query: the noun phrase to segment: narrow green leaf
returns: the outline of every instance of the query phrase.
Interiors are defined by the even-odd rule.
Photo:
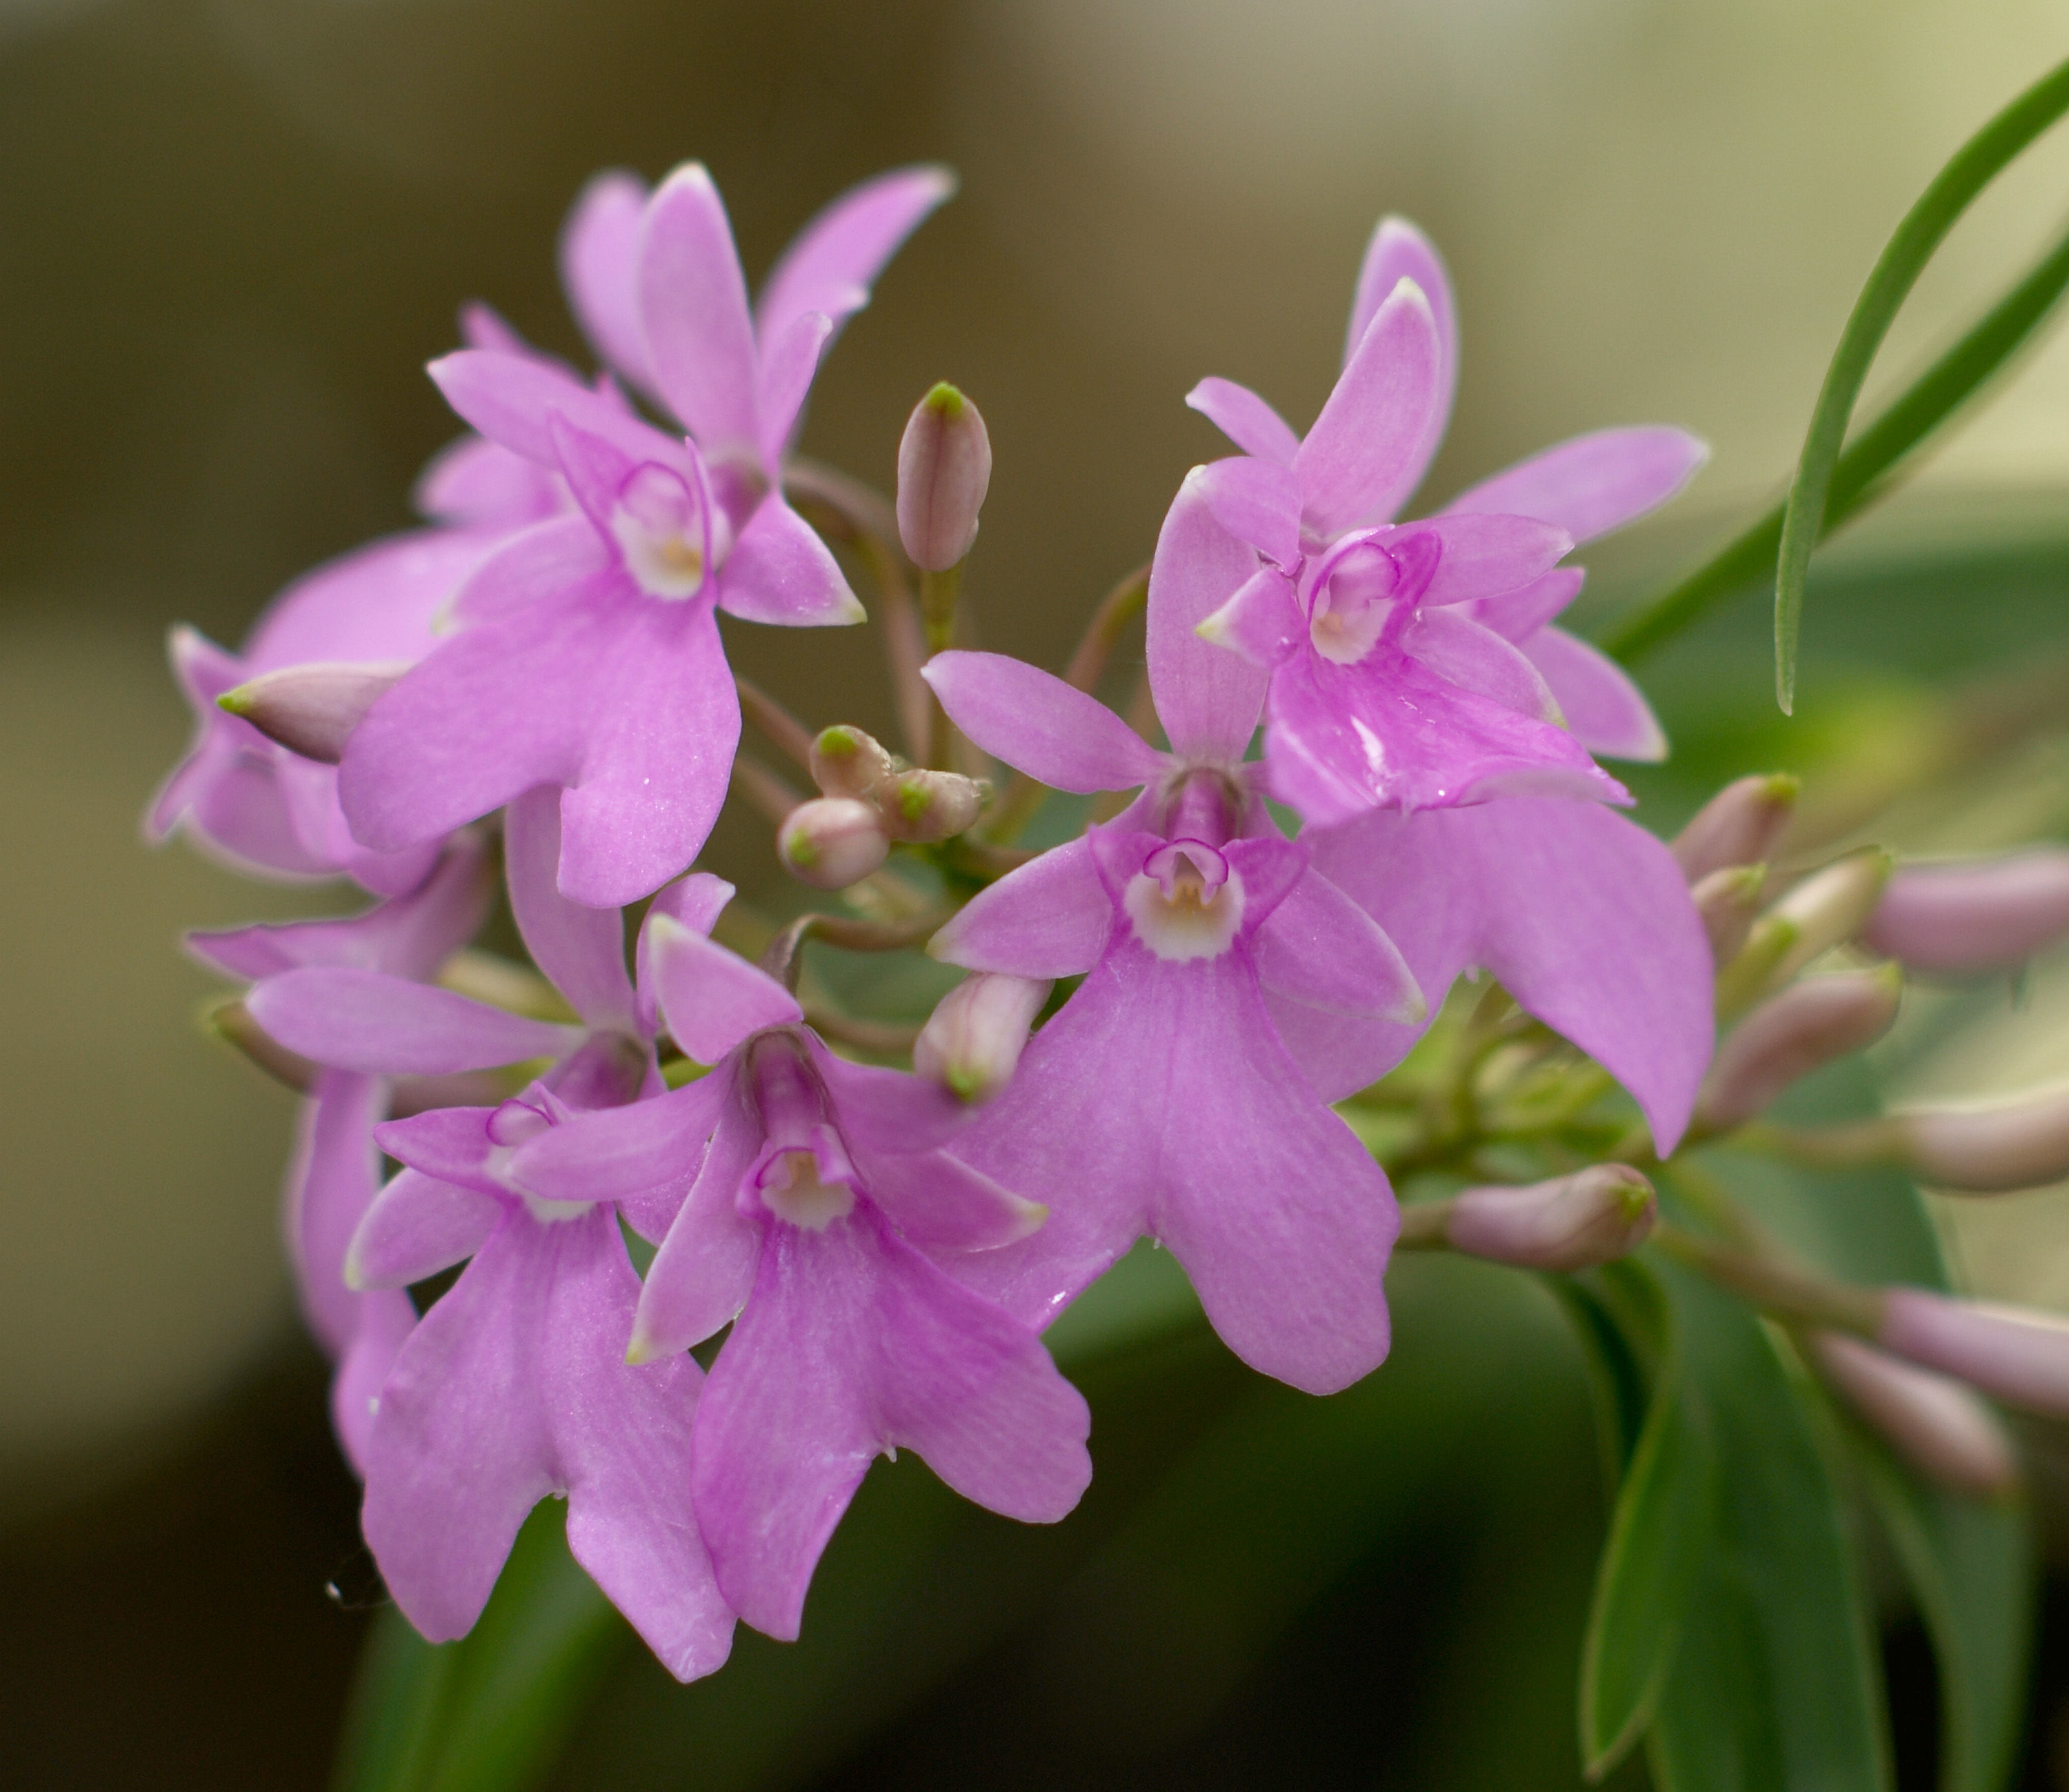
[[[1719,1467],[1716,1543],[1690,1602],[1675,1659],[1650,1729],[1649,1762],[1660,1792],[1771,1792],[1774,1787],[1818,1787],[1821,1792],[1889,1792],[1892,1771],[1876,1647],[1814,1412],[1765,1325],[1742,1304],[1675,1264],[1658,1265],[1672,1301],[1689,1394],[1706,1411]]]
[[[1893,487],[1891,471],[1983,387],[2033,335],[2069,287],[2069,235],[2065,235],[2032,269],[1846,447],[1834,469],[1819,539],[1873,505]],[[1777,503],[1708,560],[1649,602],[1626,614],[1599,637],[1598,644],[1613,657],[1626,664],[1694,623],[1717,603],[1773,575],[1781,545],[1785,504]]]
[[[1904,218],[1882,253],[1850,316],[1820,392],[1785,509],[1778,553],[1775,618],[1777,700],[1785,713],[1791,711],[1804,583],[1813,548],[1824,529],[1834,474],[1854,406],[1883,340],[1916,280],[1954,222],[1997,173],[2069,109],[2069,62],[2064,62],[2017,98],[1977,133],[1946,165]]]
[[[1679,1364],[1671,1361],[1655,1392],[1651,1410],[1619,1492],[1598,1574],[1584,1647],[1580,1690],[1581,1745],[1588,1778],[1599,1780],[1622,1757],[1647,1725],[1672,1667],[1690,1598],[1716,1544],[1716,1467],[1704,1414],[1697,1402],[1687,1398]]]
[[[407,1792],[420,1785],[431,1755],[446,1682],[457,1651],[426,1643],[392,1604],[377,1614],[369,1631],[348,1706],[331,1783],[335,1792]]]

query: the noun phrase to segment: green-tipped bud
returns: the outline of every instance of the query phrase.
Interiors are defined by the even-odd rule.
[[[1645,1240],[1657,1218],[1657,1203],[1651,1183],[1634,1169],[1604,1163],[1555,1180],[1524,1186],[1486,1186],[1465,1190],[1449,1203],[1444,1239],[1455,1249],[1512,1266],[1569,1273],[1610,1262],[1626,1255]]]
[[[899,774],[874,793],[885,828],[892,839],[909,843],[933,843],[962,832],[975,822],[990,792],[987,784],[949,772],[917,767]]]
[[[1722,867],[1752,864],[1768,859],[1794,813],[1799,789],[1798,780],[1787,774],[1742,778],[1725,786],[1697,812],[1673,843],[1672,850],[1690,884],[1697,884]]]
[[[1794,1083],[1841,1055],[1864,1047],[1883,1035],[1895,1021],[1900,998],[1901,976],[1895,965],[1863,972],[1845,972],[1811,978],[1794,984],[1752,1012],[1724,1041],[1712,1064],[1696,1109],[1696,1124],[1702,1131],[1712,1133],[1731,1130],[1763,1111]]]
[[[823,795],[867,799],[896,774],[896,765],[891,754],[875,738],[857,728],[838,724],[823,729],[812,742],[810,757],[810,772]]]
[[[896,513],[901,541],[914,564],[927,572],[945,572],[961,562],[974,541],[991,471],[991,452],[985,423],[975,405],[953,386],[942,382],[932,388],[912,413],[899,449]]]
[[[939,1003],[912,1049],[915,1070],[972,1105],[988,1100],[1010,1080],[1033,1024],[1051,992],[1051,983],[1000,973],[977,973],[965,979]]]
[[[878,810],[868,802],[847,798],[822,798],[798,805],[784,821],[777,836],[777,854],[794,876],[817,888],[832,890],[847,888],[879,868],[888,855],[889,841]]]
[[[1717,1009],[1724,1016],[1739,1013],[1785,983],[1819,953],[1855,937],[1872,916],[1893,865],[1891,856],[1877,847],[1851,853],[1806,879],[1755,924],[1744,948],[1719,975]]]
[[[311,663],[263,674],[222,695],[217,700],[220,708],[246,720],[274,741],[300,755],[322,763],[337,763],[350,737],[374,703],[409,669],[406,661],[362,663]]]
[[[1766,875],[1764,865],[1728,867],[1709,873],[1696,882],[1690,892],[1708,938],[1714,964],[1720,968],[1732,961],[1742,949],[1756,920]]]

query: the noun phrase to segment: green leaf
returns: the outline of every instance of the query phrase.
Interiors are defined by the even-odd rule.
[[[1581,1748],[1589,1778],[1599,1779],[1617,1764],[1647,1726],[1671,1669],[1689,1600],[1716,1542],[1716,1464],[1705,1416],[1697,1399],[1688,1398],[1679,1353],[1670,1342],[1644,1426],[1618,1493],[1598,1572],[1584,1647],[1580,1689]]]
[[[2069,235],[2065,235],[1993,308],[1875,418],[1838,457],[1826,496],[1818,540],[1874,504],[1895,485],[1891,472],[1989,381],[2034,333],[2069,286]],[[1624,615],[1598,639],[1605,652],[1626,663],[1675,635],[1724,599],[1773,575],[1781,545],[1786,501],[1776,504],[1699,566],[1651,601]]]
[[[1822,1792],[1889,1792],[1891,1765],[1876,1647],[1815,1412],[1764,1323],[1738,1301],[1669,1261],[1657,1264],[1673,1303],[1689,1399],[1704,1410],[1720,1469],[1715,1547],[1700,1579],[1650,1733],[1649,1762],[1660,1792],[1770,1792],[1773,1787],[1817,1787]]]
[[[521,1529],[488,1606],[467,1638],[441,1646],[426,1643],[392,1608],[377,1623],[353,1697],[334,1785],[337,1792],[518,1792],[545,1782],[602,1675],[628,1635],[625,1626],[567,1550],[561,1501],[542,1501]]]
[[[1851,416],[1878,349],[1912,287],[1954,222],[1996,174],[2069,109],[2069,62],[2064,62],[2014,100],[1963,145],[1915,203],[1886,246],[1853,309],[1828,369],[1789,492],[1782,523],[1777,565],[1775,621],[1777,700],[1785,713],[1793,708],[1796,655],[1806,575],[1813,549],[1824,529],[1834,475]]]

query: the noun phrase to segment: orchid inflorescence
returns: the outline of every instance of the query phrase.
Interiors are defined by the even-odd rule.
[[[2069,859],[2044,851],[1984,866],[1899,867],[1869,849],[1818,863],[1786,847],[1794,785],[1749,778],[1721,791],[1671,848],[1615,812],[1631,799],[1598,758],[1658,759],[1666,741],[1619,667],[1557,623],[1583,582],[1572,551],[1672,498],[1705,457],[1678,429],[1612,429],[1557,446],[1406,521],[1448,417],[1458,357],[1449,280],[1423,235],[1388,218],[1365,254],[1341,378],[1304,438],[1254,392],[1210,378],[1188,398],[1240,451],[1185,478],[1148,564],[1099,608],[1067,677],[954,645],[958,591],[992,469],[982,418],[950,386],[922,400],[903,439],[896,506],[791,451],[817,362],[897,247],[952,190],[938,169],[894,171],[835,201],[789,248],[752,307],[717,190],[696,165],[648,191],[622,173],[590,184],[561,241],[569,299],[605,370],[587,379],[476,307],[432,377],[469,428],[418,487],[425,526],[351,553],[288,588],[237,655],[176,631],[172,654],[199,729],[152,815],[259,876],[349,878],[380,900],[354,916],[194,935],[193,950],[247,987],[217,1027],[306,1094],[288,1202],[303,1311],[335,1365],[335,1427],[365,1488],[364,1534],[397,1604],[431,1640],[470,1631],[531,1508],[564,1496],[570,1550],[676,1676],[720,1666],[736,1622],[795,1637],[815,1564],[875,1455],[910,1448],[968,1499],[1030,1522],[1063,1518],[1088,1484],[1090,1412],[1043,1347],[1042,1330],[1145,1237],[1176,1256],[1221,1339],[1255,1370],[1316,1394],[1349,1386],[1386,1357],[1390,1254],[1443,1247],[1568,1280],[1650,1248],[1781,1323],[1812,1367],[1926,1473],[1988,1492],[2016,1472],[1998,1423],[1972,1393],[2069,1414],[2069,1333],[2043,1316],[1824,1277],[1748,1215],[1692,1153],[1716,1141],[1800,1165],[1896,1164],[1943,1189],[2025,1187],[2069,1172],[2069,1100],[1806,1126],[1765,1117],[1794,1084],[1890,1027],[1904,972],[2002,971],[2069,931]],[[906,734],[903,757],[846,723],[814,732],[727,668],[716,614],[790,627],[861,621],[842,557],[872,582]],[[919,1031],[800,1001],[806,941],[858,952],[924,950],[966,973]],[[781,862],[841,904],[760,926],[696,860],[730,787],[777,823]],[[1147,684],[1126,718],[1093,695],[1116,641],[1142,615]],[[1038,853],[1021,838],[1051,791],[1096,799],[1079,834]],[[475,950],[501,880],[533,970]],[[743,712],[818,794],[737,754]]]

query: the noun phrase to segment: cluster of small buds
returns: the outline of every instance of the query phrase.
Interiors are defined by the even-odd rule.
[[[990,794],[988,783],[952,772],[904,765],[863,731],[843,724],[824,729],[811,742],[809,769],[822,794],[797,806],[783,819],[777,834],[777,855],[794,877],[815,888],[835,891],[853,885],[882,867],[893,843],[932,844],[961,834],[974,824]]]

